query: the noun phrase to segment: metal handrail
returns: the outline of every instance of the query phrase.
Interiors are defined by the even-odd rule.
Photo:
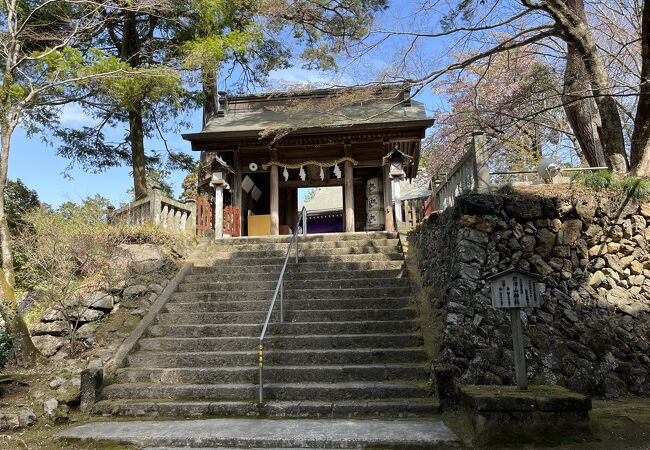
[[[303,206],[300,217],[295,226],[292,238],[289,245],[273,296],[262,330],[259,343],[259,403],[262,404],[264,400],[263,385],[264,346],[264,341],[269,324],[278,295],[280,295],[280,323],[284,322],[283,293],[284,277],[294,241],[295,241],[295,255],[296,263],[298,263],[298,228],[302,220],[302,233],[307,234],[307,217],[306,208]]]

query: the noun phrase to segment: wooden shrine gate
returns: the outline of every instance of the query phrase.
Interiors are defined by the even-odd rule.
[[[223,213],[223,234],[228,235],[232,237],[241,237],[241,230],[240,209],[230,206],[225,206]]]
[[[214,215],[212,202],[201,197],[196,197],[197,216],[196,218],[197,222],[196,231],[198,236],[203,236],[209,231],[214,229],[213,223]],[[229,206],[223,208],[223,234],[235,237],[241,236],[241,219],[240,209]]]
[[[213,210],[212,203],[208,200],[201,197],[197,197],[196,200],[197,215],[196,218],[197,221],[196,228],[197,235],[204,236],[208,231],[213,230]]]

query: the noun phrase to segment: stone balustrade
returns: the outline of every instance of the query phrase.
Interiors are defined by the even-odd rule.
[[[196,203],[192,200],[182,202],[163,196],[159,187],[153,187],[149,194],[145,197],[141,199],[130,203],[121,208],[114,211],[111,215],[111,223],[118,224],[125,224],[138,225],[148,223],[159,225],[163,228],[193,235],[196,234]]]
[[[473,136],[466,152],[456,164],[445,176],[443,181],[434,188],[433,197],[435,204],[434,209],[442,211],[455,205],[455,200],[458,196],[472,192],[488,190],[490,183],[490,177],[487,162],[485,135],[481,133],[477,133]]]

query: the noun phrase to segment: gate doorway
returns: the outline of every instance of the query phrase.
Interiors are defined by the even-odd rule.
[[[345,231],[343,204],[343,190],[341,186],[332,186],[334,187],[298,188],[299,203],[297,208],[301,211],[303,204],[307,211],[307,234],[326,233],[336,233]]]

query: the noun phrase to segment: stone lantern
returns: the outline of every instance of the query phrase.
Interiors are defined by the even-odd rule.
[[[413,163],[413,158],[400,150],[398,146],[397,146],[382,159],[382,164],[389,166],[388,174],[392,182],[392,194],[395,210],[395,215],[397,223],[402,222],[401,194],[400,181],[406,176],[405,167],[406,167]]]
[[[223,189],[231,189],[226,178],[226,173],[234,173],[234,171],[223,159],[218,156],[215,156],[212,166],[212,174],[209,185],[215,187],[214,219],[215,235],[215,239],[221,239],[223,236]]]

